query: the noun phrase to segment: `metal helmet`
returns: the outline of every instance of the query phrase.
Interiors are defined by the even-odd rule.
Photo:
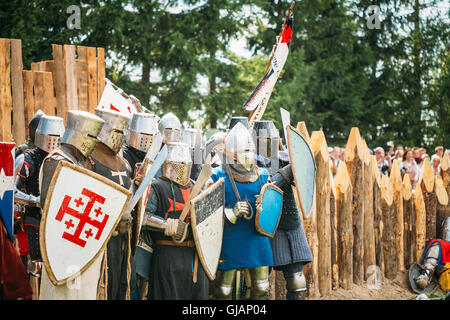
[[[226,160],[230,165],[233,168],[240,173],[251,172],[253,167],[255,163],[255,154],[256,148],[249,130],[242,123],[238,122],[229,132],[225,140],[224,151],[227,159]]]
[[[69,110],[67,117],[67,125],[61,143],[69,144],[75,147],[86,157],[88,157],[94,149],[99,140],[97,138],[105,121],[97,116],[85,111],[73,110]]]
[[[126,137],[126,144],[138,150],[142,151],[146,153],[150,147],[153,141],[154,137],[158,133],[157,123],[157,119],[153,113],[134,113],[131,118],[128,128],[128,133]]]
[[[269,158],[278,159],[279,142],[279,138],[280,138],[278,129],[275,126],[273,122],[269,120],[263,121],[255,121],[253,127],[255,138],[257,154]]]
[[[124,141],[125,135],[125,131],[128,125],[129,117],[119,113],[106,110],[99,109],[95,109],[95,114],[99,117],[105,121],[102,127],[100,132],[97,137],[103,143],[115,154],[117,154],[122,146]]]
[[[169,112],[162,117],[159,123],[158,128],[160,132],[163,137],[163,143],[177,142],[181,142],[181,138],[182,128],[181,123],[178,118],[173,113]]]
[[[192,160],[190,154],[189,145],[179,142],[172,142],[167,144],[168,151],[168,155],[166,159],[161,168],[161,175],[182,186],[186,186],[189,182],[191,171],[192,164]]]
[[[39,148],[49,153],[60,146],[61,137],[63,136],[64,132],[64,119],[60,117],[43,115],[40,119],[35,135],[35,145]]]
[[[250,130],[250,127],[249,122],[247,117],[238,117],[236,116],[231,118],[229,126],[229,130],[231,130],[236,124],[240,122],[241,123],[249,130]]]
[[[42,116],[45,115],[43,111],[39,109],[34,115],[30,121],[28,126],[29,132],[29,136],[31,140],[31,141],[35,142],[35,133],[39,124],[39,122]]]
[[[184,130],[181,142],[189,145],[191,156],[191,160],[192,158],[194,164],[203,164],[205,159],[205,148],[206,142],[204,137],[200,129],[188,128]]]

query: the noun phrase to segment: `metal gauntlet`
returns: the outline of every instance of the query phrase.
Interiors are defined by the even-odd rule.
[[[21,191],[16,189],[14,193],[14,202],[21,205],[30,206],[35,206],[40,207],[40,196],[36,196],[29,194],[27,194]]]

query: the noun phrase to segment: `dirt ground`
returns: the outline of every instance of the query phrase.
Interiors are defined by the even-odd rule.
[[[366,284],[359,286],[354,284],[352,290],[346,290],[339,288],[331,291],[330,294],[318,297],[311,297],[307,300],[413,300],[419,295],[411,290],[408,280],[408,272],[399,272],[395,280],[390,280],[386,278],[381,280],[381,285],[379,289],[369,289]],[[284,299],[283,292],[285,295],[285,290],[283,287],[285,283],[282,278],[282,275],[275,275],[276,281],[274,293],[271,299]],[[429,300],[445,298],[444,292],[438,287],[432,294],[428,294]],[[269,293],[269,299],[271,298]]]

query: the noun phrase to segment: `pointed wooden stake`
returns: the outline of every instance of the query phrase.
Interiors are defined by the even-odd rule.
[[[396,254],[398,271],[405,271],[404,260],[404,239],[403,235],[404,231],[403,203],[402,190],[402,180],[398,161],[394,161],[391,169],[390,176],[390,181],[394,191],[394,215],[395,219],[394,222],[397,256]]]
[[[371,155],[372,178],[373,182],[373,199],[374,221],[375,252],[376,256],[376,265],[380,267],[380,271],[383,278],[385,273],[385,268],[383,248],[383,237],[382,239],[383,232],[382,213],[381,180],[381,173],[377,165],[376,158],[374,155]]]
[[[402,186],[403,208],[404,227],[403,231],[404,257],[404,265],[406,269],[409,269],[410,265],[414,263],[415,255],[415,236],[414,209],[414,203],[412,195],[412,188],[410,179],[409,174],[405,174],[403,178]]]
[[[414,195],[415,218],[416,234],[415,233],[416,239],[416,253],[415,262],[419,262],[421,259],[425,249],[426,243],[426,212],[424,199],[422,191],[420,184],[417,184]]]
[[[387,176],[383,175],[381,182],[382,207],[383,221],[383,247],[385,267],[385,277],[392,280],[396,278],[398,269],[397,267],[396,248],[396,244],[394,223],[393,190],[391,183]]]

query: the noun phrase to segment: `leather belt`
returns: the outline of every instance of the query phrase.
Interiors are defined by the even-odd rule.
[[[156,244],[161,245],[177,246],[184,247],[194,247],[195,245],[194,241],[186,241],[179,243],[174,242],[176,241],[166,240],[156,240]]]

